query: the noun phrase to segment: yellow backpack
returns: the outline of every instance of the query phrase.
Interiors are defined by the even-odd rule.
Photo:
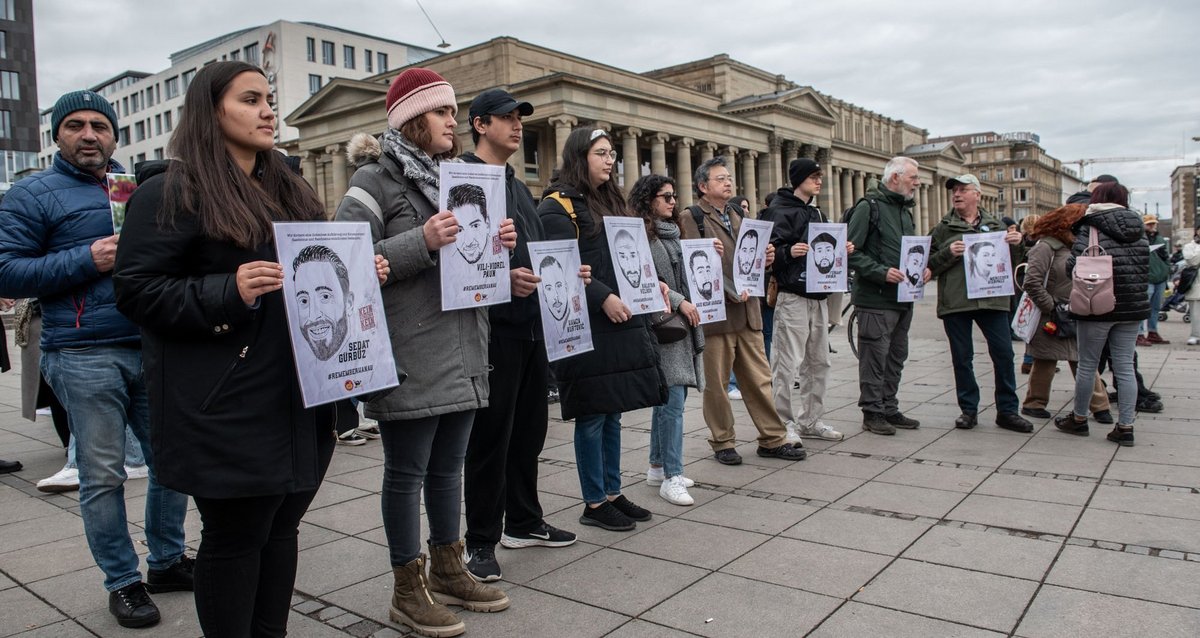
[[[577,240],[579,237],[579,227],[576,214],[574,213],[573,203],[569,197],[564,197],[559,191],[555,191],[544,196],[555,201],[566,211],[575,227]]]

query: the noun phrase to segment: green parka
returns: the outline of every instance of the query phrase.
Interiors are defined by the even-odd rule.
[[[951,244],[961,239],[964,234],[1005,231],[1006,227],[999,219],[980,209],[978,225],[967,224],[953,209],[929,232],[932,238],[929,267],[938,282],[938,295],[937,316],[940,318],[950,314],[979,310],[998,310],[1010,312],[1010,296],[967,299],[966,274],[962,257],[952,255],[950,248]],[[1010,264],[1016,264],[1018,256],[1014,246],[1010,245]]]
[[[889,268],[899,268],[901,261],[901,236],[916,234],[912,212],[914,200],[891,191],[876,180],[872,180],[868,187],[865,199],[858,202],[848,224],[848,241],[855,246],[855,251],[849,257],[849,261],[856,274],[852,294],[853,303],[858,307],[880,309],[907,310],[912,308],[912,302],[897,302],[898,284],[886,282],[886,276]],[[879,213],[878,230],[871,229],[870,205],[867,200],[875,200]]]

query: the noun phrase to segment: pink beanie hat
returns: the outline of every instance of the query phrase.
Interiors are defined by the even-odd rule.
[[[441,75],[427,68],[412,68],[404,71],[394,78],[387,94],[386,102],[389,127],[399,130],[409,120],[440,107],[448,107],[457,113],[457,103],[453,88]]]

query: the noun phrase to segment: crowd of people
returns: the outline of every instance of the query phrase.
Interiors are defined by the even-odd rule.
[[[378,421],[384,457],[381,512],[394,577],[389,618],[427,636],[454,636],[467,628],[451,607],[490,613],[510,607],[494,548],[566,547],[577,537],[546,522],[538,497],[538,458],[547,437],[549,376],[556,380],[562,419],[573,420],[581,525],[626,532],[654,515],[622,494],[621,418],[626,411],[653,408],[645,481],[674,506],[693,505],[683,463],[683,408],[690,388],[700,392],[713,456],[719,464],[739,465],[732,400],[741,399],[758,433],[756,455],[793,462],[807,458],[803,438],[837,442],[845,436],[822,420],[830,363],[829,331],[840,322],[841,296],[810,292],[805,280],[809,259],[829,260],[834,238],[809,240],[809,225],[832,221],[816,204],[826,175],[818,162],[802,157],[788,165],[788,185],[773,193],[760,218],[774,223],[764,251],[770,302],[736,290],[733,270],[749,267],[736,240],[751,203],[734,196],[733,175],[722,156],[703,161],[691,176],[645,175],[623,193],[613,172],[618,158],[608,130],[581,125],[566,138],[557,175],[538,203],[506,161],[522,147],[522,121],[534,108],[500,88],[482,92],[471,102],[468,119],[475,152],[460,153],[455,89],[433,70],[412,67],[395,77],[386,95],[386,129],[354,136],[347,152],[356,169],[333,218],[369,225],[392,353],[407,377],[398,389],[364,397],[364,416]],[[52,110],[52,132],[59,146],[52,168],[18,182],[0,205],[0,295],[23,301],[22,331],[31,406],[49,405],[64,445],[75,450],[56,485],[76,479],[87,540],[109,595],[109,610],[123,627],[149,627],[161,619],[150,593],[191,590],[202,631],[213,637],[283,636],[296,574],[298,526],[329,468],[335,443],[360,417],[350,400],[305,408],[289,338],[272,222],[326,220],[316,193],[273,146],[276,121],[264,72],[243,62],[216,62],[193,77],[167,161],[140,163],[122,234],[113,235],[104,177],[125,170],[113,160],[118,115],[102,96],[85,90],[62,95]],[[1144,384],[1136,370],[1135,344],[1161,342],[1156,317],[1163,279],[1152,263],[1153,225],[1128,208],[1127,191],[1113,178],[1092,182],[1084,203],[1068,204],[1019,229],[980,209],[981,182],[969,173],[948,181],[952,210],[931,230],[928,249],[906,249],[920,167],[912,158],[895,157],[849,213],[845,240],[858,316],[859,394],[863,432],[884,436],[921,426],[898,403],[915,303],[899,300],[899,287],[938,281],[937,313],[950,343],[961,429],[978,427],[981,399],[973,363],[974,328],[986,339],[993,373],[996,426],[1026,434],[1054,415],[1047,409],[1056,363],[1066,361],[1077,379],[1072,409],[1053,423],[1070,434],[1087,435],[1089,418],[1114,425],[1107,439],[1129,446]],[[512,301],[484,309],[441,310],[438,252],[464,230],[452,211],[438,209],[440,167],[452,161],[504,166],[507,204],[497,241],[508,253]],[[594,349],[547,364],[530,241],[576,241]],[[1028,343],[1030,383],[1023,404],[1018,397],[1009,298],[968,295],[968,236],[1002,230],[1014,262],[1027,260],[1024,289],[1048,322]],[[623,302],[604,217],[641,218],[664,303],[684,321],[679,339],[659,341],[649,319]],[[1113,258],[1113,307],[1095,314],[1071,311],[1072,271],[1091,243]],[[125,518],[123,483],[144,463],[149,483],[146,502],[147,576],[144,582]],[[188,496],[195,501],[203,529],[195,559],[184,552],[183,528]],[[710,239],[720,263],[685,263],[683,239]],[[716,288],[725,300],[725,320],[703,324],[695,301],[712,299]],[[1200,261],[1200,233],[1180,254],[1193,274]],[[720,279],[690,291],[689,268]],[[699,200],[686,210],[678,205],[679,188],[692,188]],[[1097,376],[1106,364],[1114,370],[1114,399]],[[1200,285],[1179,291],[1200,306]],[[1196,321],[1188,344],[1200,343]]]

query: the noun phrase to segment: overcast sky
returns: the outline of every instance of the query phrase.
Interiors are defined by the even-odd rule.
[[[816,3],[793,0],[685,1],[610,0],[602,3],[565,0],[424,0],[424,5],[453,51],[503,35],[638,72],[726,53],[733,58],[880,113],[927,129],[932,137],[982,131],[1032,131],[1040,135],[1043,148],[1059,159],[1178,156],[1187,158],[1088,166],[1084,174],[1113,173],[1129,186],[1164,189],[1134,193],[1133,205],[1170,214],[1169,174],[1176,165],[1200,161],[1200,103],[1200,68],[1197,63],[1200,3],[1189,0],[1132,3],[1127,0],[1008,0],[1001,2],[847,0]],[[46,109],[64,91],[96,84],[129,68],[154,73],[167,67],[172,52],[228,32],[277,20],[314,21],[432,48],[440,41],[413,0],[228,0],[136,2],[132,0],[91,0],[85,10],[70,0],[38,0],[34,3],[40,105]]]

